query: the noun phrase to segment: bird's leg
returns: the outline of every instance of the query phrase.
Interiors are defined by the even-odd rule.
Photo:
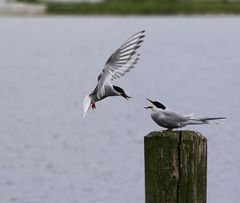
[[[95,102],[92,102],[91,104],[91,108],[94,109],[96,109],[96,105]]]

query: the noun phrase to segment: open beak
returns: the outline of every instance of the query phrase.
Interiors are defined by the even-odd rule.
[[[152,106],[147,106],[143,108],[147,109],[152,109],[154,107]],[[146,99],[153,104],[153,101],[147,98]]]
[[[129,100],[127,99],[133,98],[129,96],[124,93],[120,95],[122,96],[126,99]]]
[[[146,99],[153,104],[153,101],[147,98]]]

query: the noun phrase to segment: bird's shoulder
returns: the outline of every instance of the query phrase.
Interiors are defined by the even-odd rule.
[[[186,116],[180,113],[170,109],[166,108],[163,112],[164,112],[165,117],[172,118],[173,120],[177,120],[182,121],[186,120]]]

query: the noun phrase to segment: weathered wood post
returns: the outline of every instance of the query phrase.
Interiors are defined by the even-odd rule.
[[[207,175],[207,139],[197,132],[189,131],[165,131],[161,132],[151,132],[144,138],[145,168],[145,203],[206,203]]]

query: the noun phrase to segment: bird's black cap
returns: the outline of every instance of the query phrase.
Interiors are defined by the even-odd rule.
[[[123,89],[117,86],[115,86],[113,85],[114,90],[118,92],[119,94],[120,92],[120,95],[124,97],[124,98],[128,100],[129,99],[133,97],[128,96],[124,91]]]
[[[167,108],[161,103],[157,101],[153,101],[147,98],[145,98],[149,101],[156,107],[164,110],[165,109]]]

